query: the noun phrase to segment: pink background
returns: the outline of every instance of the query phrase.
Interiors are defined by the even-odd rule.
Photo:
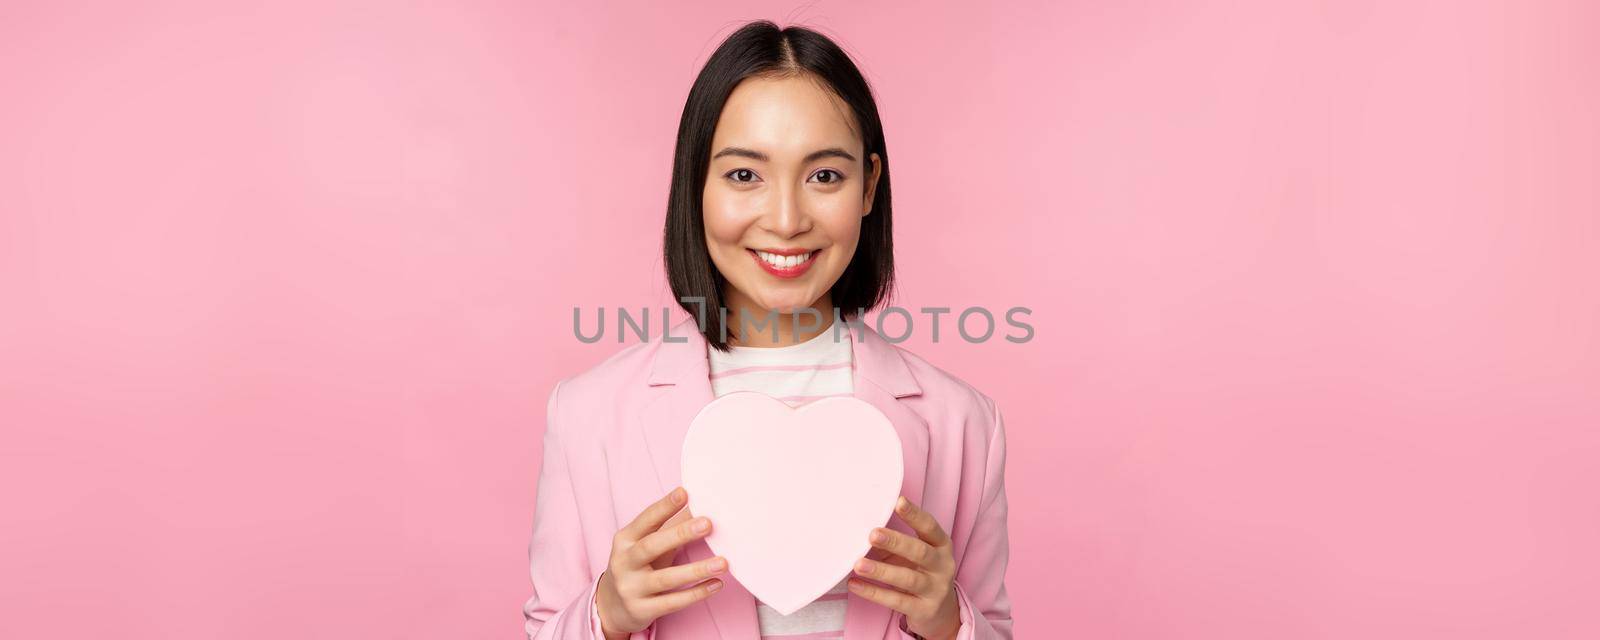
[[[1008,417],[1012,560],[1008,582],[1021,638],[1595,638],[1600,628],[1600,158],[1600,8],[1589,2],[1368,2],[953,4],[942,8],[863,2],[550,4],[504,3],[7,3],[0,12],[0,515],[0,636],[61,638],[518,637],[545,398],[553,384],[620,348],[572,338],[571,309],[665,304],[658,246],[675,129],[691,78],[719,39],[747,18],[795,19],[837,37],[858,58],[879,96],[894,170],[902,307],[1031,306],[1037,338],[1027,345],[916,339],[905,345],[995,397]]]

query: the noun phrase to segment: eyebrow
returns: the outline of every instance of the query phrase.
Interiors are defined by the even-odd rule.
[[[712,160],[725,156],[740,156],[763,162],[770,162],[770,157],[761,152],[744,148],[730,146],[722,149],[712,156]],[[827,157],[838,157],[854,163],[857,159],[845,150],[837,147],[832,147],[815,151],[809,154],[803,159],[802,164],[808,164],[816,160]]]

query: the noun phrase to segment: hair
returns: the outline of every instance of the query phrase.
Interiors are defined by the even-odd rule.
[[[851,108],[865,149],[861,161],[870,168],[871,155],[878,154],[880,171],[871,213],[862,219],[859,242],[849,264],[832,287],[829,295],[841,318],[851,319],[889,300],[894,284],[891,220],[891,186],[888,155],[877,107],[868,83],[844,51],[830,39],[805,27],[793,26],[781,29],[769,20],[759,20],[744,25],[721,43],[700,71],[686,100],[678,131],[664,233],[665,271],[678,306],[700,319],[699,329],[713,349],[728,351],[722,317],[724,278],[711,260],[704,232],[703,197],[714,132],[727,98],[739,83],[750,77],[772,78],[810,76],[819,80]]]

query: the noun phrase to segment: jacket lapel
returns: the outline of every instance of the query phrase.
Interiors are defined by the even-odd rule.
[[[920,395],[922,391],[895,347],[863,323],[858,326],[850,326],[853,337],[854,397],[872,404],[887,416],[897,432],[902,444],[904,474],[900,493],[917,505],[922,505],[929,451],[929,431],[926,422],[908,407],[900,402],[899,398]],[[865,599],[852,592],[847,592],[846,616],[844,634],[844,640],[879,640],[886,637],[895,612],[883,606]],[[916,532],[892,514],[884,526],[914,536]]]
[[[674,342],[659,339],[647,384],[666,388],[635,417],[637,431],[642,431],[659,486],[656,495],[663,495],[681,483],[681,446],[690,423],[702,407],[713,400],[705,342],[692,317],[673,326],[667,334]],[[922,393],[896,348],[864,324],[848,325],[852,335],[853,396],[874,406],[887,416],[902,441],[904,475],[901,493],[918,505],[922,503],[929,448],[927,424],[898,399]],[[726,580],[723,591],[689,609],[707,612],[723,640],[755,640],[760,637],[755,599],[736,579]],[[885,637],[895,612],[851,593],[847,593],[845,640],[878,640]],[[680,548],[681,564],[702,560],[714,555],[702,539]],[[915,536],[915,532],[893,515],[885,526]]]

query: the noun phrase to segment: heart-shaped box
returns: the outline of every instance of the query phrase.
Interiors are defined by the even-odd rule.
[[[902,443],[890,420],[873,405],[852,397],[828,397],[794,408],[763,393],[743,391],[726,394],[705,405],[694,418],[684,438],[681,461],[682,483],[688,494],[691,514],[710,518],[714,529],[705,539],[712,552],[727,558],[730,572],[754,597],[786,616],[817,599],[851,573],[854,561],[870,552],[869,531],[888,523],[902,487],[903,465]]]

